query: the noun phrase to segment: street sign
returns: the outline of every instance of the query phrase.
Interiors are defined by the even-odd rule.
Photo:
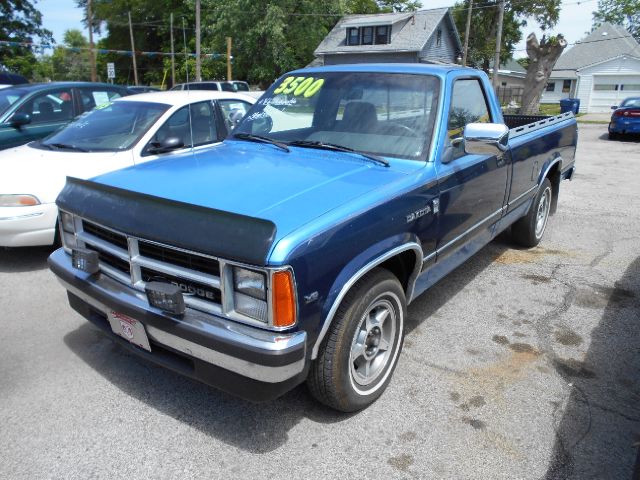
[[[115,77],[115,64],[113,63],[107,63],[107,71],[108,79],[114,79]]]

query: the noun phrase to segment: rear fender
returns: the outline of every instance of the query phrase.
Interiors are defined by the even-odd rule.
[[[411,298],[416,280],[422,264],[422,249],[416,236],[409,237],[405,234],[401,234],[374,244],[350,261],[341,271],[332,285],[322,310],[323,325],[312,349],[312,359],[316,359],[321,344],[333,320],[337,310],[344,297],[357,281],[367,273],[388,260],[405,252],[415,252],[415,263],[408,279],[405,290],[406,298]]]

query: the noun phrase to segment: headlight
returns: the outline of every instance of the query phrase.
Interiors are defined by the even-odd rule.
[[[0,207],[8,207],[31,206],[38,205],[41,203],[38,198],[32,195],[20,194],[2,194],[0,197]]]
[[[75,233],[75,227],[74,216],[66,212],[61,211],[59,215],[59,220],[60,234],[62,241],[63,246],[68,249],[72,249],[77,247],[77,243]]]
[[[239,313],[264,322],[268,322],[266,274],[238,267],[233,267],[233,271],[234,309]]]

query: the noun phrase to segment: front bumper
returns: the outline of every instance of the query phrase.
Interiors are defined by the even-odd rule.
[[[624,117],[610,122],[608,127],[609,133],[634,134],[640,134],[640,119],[636,117],[637,118],[625,119]]]
[[[144,293],[133,289],[103,274],[89,275],[72,267],[70,255],[58,248],[49,258],[49,267],[68,291],[70,306],[128,350],[151,361],[220,389],[253,401],[262,401],[278,397],[304,380],[308,370],[306,359],[306,333],[302,331],[288,334],[268,331],[240,324],[209,314],[190,309],[181,317],[175,317],[149,305]],[[112,332],[106,315],[109,310],[123,313],[143,323],[151,345],[151,353],[133,345]]]
[[[31,206],[19,207],[0,207],[0,246],[11,247],[50,245],[54,243],[55,233],[55,228],[58,210],[54,203]]]

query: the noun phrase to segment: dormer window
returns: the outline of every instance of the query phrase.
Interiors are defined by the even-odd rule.
[[[347,29],[347,45],[359,45],[360,43],[360,35],[359,28],[355,27],[352,27]]]
[[[373,32],[374,28],[372,27],[362,27],[362,39],[361,44],[364,45],[372,45],[373,43]]]
[[[437,30],[436,45],[437,47],[441,46],[442,36],[442,30],[440,29]]]
[[[391,25],[380,25],[376,26],[346,27],[346,45],[351,46],[381,44],[389,44],[391,36]]]
[[[376,28],[375,43],[378,44],[387,44],[391,42],[389,42],[390,32],[390,27],[385,25],[386,26],[377,26]]]

